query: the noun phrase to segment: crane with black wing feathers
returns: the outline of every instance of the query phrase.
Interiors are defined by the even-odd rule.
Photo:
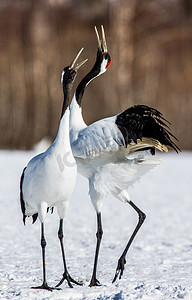
[[[94,286],[101,285],[96,276],[99,250],[103,232],[101,218],[101,213],[103,202],[107,195],[111,194],[120,200],[131,205],[138,215],[139,220],[122,254],[119,258],[113,282],[119,277],[119,280],[123,274],[126,261],[126,255],[129,248],[137,233],[144,221],[146,216],[131,200],[128,193],[127,188],[154,167],[161,163],[162,159],[154,157],[156,150],[168,152],[168,146],[177,152],[180,150],[172,139],[176,139],[171,133],[168,127],[169,123],[158,110],[144,105],[136,105],[115,116],[100,120],[88,126],[84,122],[82,114],[82,100],[86,87],[91,81],[105,72],[111,63],[111,58],[108,52],[103,25],[101,26],[102,34],[102,39],[100,39],[97,29],[95,28],[98,41],[98,49],[95,63],[92,69],[82,80],[79,84],[73,97],[70,107],[70,136],[71,146],[77,165],[77,171],[89,180],[89,194],[97,215],[97,231],[96,235],[97,239],[92,277],[90,282],[90,286]]]

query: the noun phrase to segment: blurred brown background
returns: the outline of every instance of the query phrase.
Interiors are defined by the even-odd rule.
[[[74,87],[91,68],[95,60],[97,49],[97,42],[93,26],[103,24],[105,28],[109,53],[111,54],[112,64],[106,73],[91,83],[85,93],[83,104],[83,114],[87,125],[98,119],[116,114],[134,104],[145,104],[159,109],[172,124],[172,131],[180,141],[179,146],[183,149],[192,150],[192,0],[100,0],[11,0],[0,0],[0,94],[0,148],[30,149],[37,142],[46,136],[54,139],[57,132],[63,98],[60,80],[62,69],[69,64],[81,47],[85,47],[81,59],[89,58],[88,62],[80,69]]]

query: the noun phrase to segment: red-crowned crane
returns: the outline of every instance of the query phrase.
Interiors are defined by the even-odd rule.
[[[51,146],[44,152],[32,158],[24,169],[21,177],[20,186],[20,199],[24,225],[27,216],[32,216],[34,223],[38,217],[41,223],[41,242],[43,266],[43,282],[41,286],[34,287],[32,288],[37,288],[50,290],[57,289],[57,287],[49,287],[46,280],[45,253],[46,241],[44,231],[45,217],[48,209],[56,206],[60,220],[58,235],[60,242],[64,268],[64,273],[59,285],[65,280],[67,280],[69,286],[73,287],[71,283],[80,284],[71,277],[67,269],[64,251],[63,238],[63,220],[67,211],[69,203],[69,199],[72,193],[76,179],[76,164],[71,149],[69,135],[69,119],[70,113],[69,108],[70,92],[74,82],[77,72],[77,70],[85,61],[75,66],[75,64],[83,48],[82,48],[77,55],[71,64],[63,70],[61,79],[63,87],[64,98],[59,128],[56,138]]]
[[[130,199],[127,189],[135,181],[155,166],[161,163],[161,159],[148,156],[150,154],[155,155],[155,150],[168,151],[167,146],[173,148],[177,153],[179,149],[170,137],[176,138],[170,132],[167,122],[159,111],[153,108],[143,105],[136,105],[115,116],[100,120],[88,126],[84,122],[81,108],[82,98],[86,87],[92,80],[106,71],[111,62],[110,54],[108,53],[103,26],[101,26],[102,32],[102,41],[99,37],[97,29],[95,27],[99,45],[95,64],[89,73],[82,79],[77,88],[70,106],[70,136],[72,151],[77,163],[77,171],[89,180],[89,194],[97,215],[97,231],[96,235],[97,239],[93,271],[90,286],[96,286],[100,284],[96,277],[98,257],[101,239],[103,233],[101,219],[101,211],[104,199],[109,193],[122,201],[131,205],[137,213],[139,217],[139,221],[120,258],[119,258],[113,282],[119,277],[119,280],[123,274],[127,252],[135,236],[145,219],[145,215]]]

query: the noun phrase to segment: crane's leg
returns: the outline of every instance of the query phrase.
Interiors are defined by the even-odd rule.
[[[69,286],[69,287],[73,288],[72,284],[70,283],[74,283],[78,285],[83,285],[83,283],[80,283],[76,281],[69,275],[66,264],[65,256],[64,252],[63,237],[63,219],[60,219],[60,224],[58,233],[58,237],[60,241],[62,255],[64,268],[63,279],[62,277],[61,281],[55,286],[58,287],[65,281],[63,280],[67,280],[67,282]]]
[[[41,242],[42,252],[43,268],[43,282],[41,286],[33,287],[31,288],[34,289],[44,289],[52,291],[53,289],[57,289],[53,287],[49,287],[46,280],[46,276],[45,259],[45,252],[46,242],[44,234],[44,223],[41,223]]]
[[[100,283],[96,278],[97,265],[99,252],[100,246],[101,241],[103,233],[101,219],[101,213],[97,213],[97,234],[96,232],[97,241],[95,254],[94,265],[92,277],[90,283],[89,287],[94,286],[99,286],[100,284]]]
[[[112,282],[113,283],[115,282],[118,276],[120,280],[123,274],[124,268],[125,263],[126,265],[126,260],[125,258],[129,248],[133,241],[136,235],[143,223],[146,217],[146,215],[131,201],[127,202],[135,209],[138,214],[139,218],[138,224],[137,225],[126,246],[120,258],[119,258],[117,266],[116,271],[114,278]]]

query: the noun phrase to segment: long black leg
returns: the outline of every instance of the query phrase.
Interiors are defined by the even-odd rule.
[[[89,287],[94,286],[99,286],[100,284],[100,282],[96,279],[96,275],[98,259],[99,252],[100,246],[101,241],[103,233],[101,219],[101,213],[97,213],[97,234],[96,232],[97,241],[95,254],[94,265],[92,277],[90,283]]]
[[[124,268],[125,263],[126,265],[126,260],[125,258],[129,248],[133,241],[136,235],[143,223],[146,217],[146,215],[131,201],[128,203],[135,209],[139,216],[139,220],[137,225],[127,244],[120,258],[119,258],[117,266],[116,271],[114,278],[112,282],[113,283],[115,282],[118,276],[120,280],[123,274]]]
[[[58,287],[65,281],[63,280],[67,280],[67,282],[69,286],[69,287],[73,288],[72,284],[71,283],[71,282],[77,284],[77,285],[81,285],[83,284],[76,281],[69,275],[66,264],[64,249],[63,240],[63,219],[60,219],[60,224],[58,233],[58,237],[60,241],[62,255],[64,268],[63,279],[62,277],[61,281],[55,286]]]
[[[33,287],[31,288],[34,289],[44,289],[52,291],[52,290],[56,288],[50,287],[48,285],[46,280],[46,276],[45,259],[45,252],[46,242],[44,234],[44,223],[41,223],[41,242],[42,252],[43,268],[43,282],[41,286]]]

